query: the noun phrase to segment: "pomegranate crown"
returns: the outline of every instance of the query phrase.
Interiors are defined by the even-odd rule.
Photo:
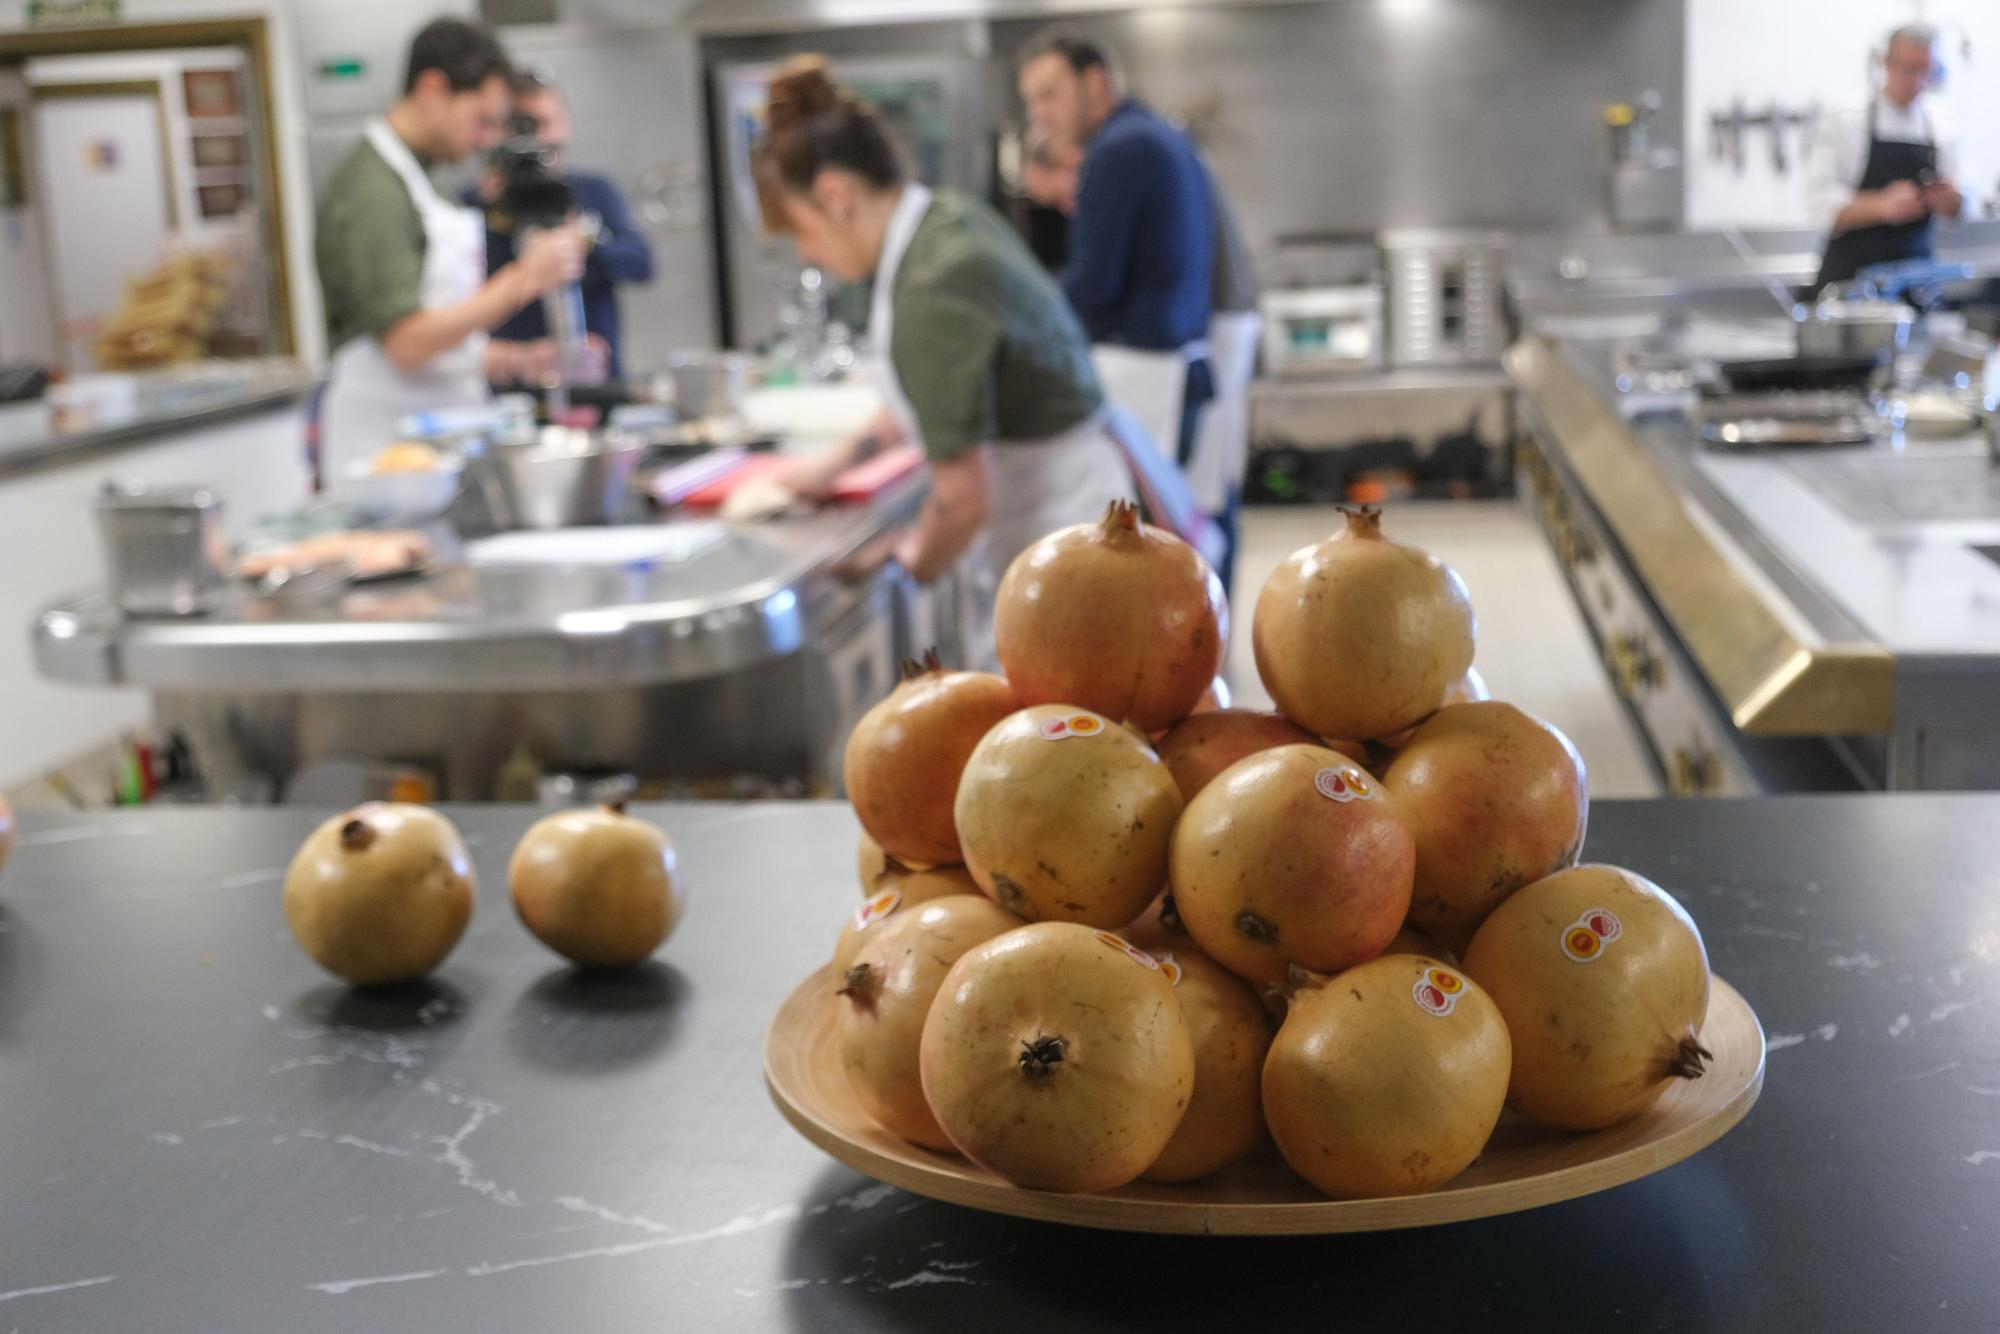
[[[1381,508],[1373,505],[1364,505],[1356,507],[1340,507],[1340,511],[1347,519],[1346,537],[1382,538]]]
[[[900,665],[901,676],[905,680],[913,680],[925,675],[944,672],[944,668],[937,648],[933,646],[925,650],[920,658],[903,660]]]
[[[1138,505],[1134,502],[1125,500],[1112,500],[1108,505],[1100,527],[1106,536],[1138,532],[1142,530]]]

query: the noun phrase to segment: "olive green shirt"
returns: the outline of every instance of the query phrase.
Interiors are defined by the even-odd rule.
[[[322,292],[330,353],[357,336],[380,336],[403,318],[421,309],[421,285],[426,243],[422,219],[401,178],[364,137],[349,153],[333,173],[318,201],[315,246],[316,266]]]
[[[1041,441],[1065,432],[1097,413],[1103,402],[1085,334],[1058,287],[1014,232],[992,209],[955,191],[939,190],[918,226],[898,267],[892,294],[891,362],[916,418],[929,459],[947,461],[981,444]]]

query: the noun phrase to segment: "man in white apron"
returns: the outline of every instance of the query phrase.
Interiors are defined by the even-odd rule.
[[[1030,43],[1019,65],[1018,88],[1036,133],[1054,143],[1083,146],[1062,289],[1093,342],[1096,367],[1110,400],[1129,411],[1165,451],[1184,468],[1193,454],[1196,415],[1214,393],[1208,348],[1215,223],[1209,176],[1186,137],[1124,91],[1110,54],[1098,43],[1078,35],[1050,32]]]
[[[320,198],[315,249],[332,355],[319,414],[320,478],[333,493],[393,439],[397,421],[413,413],[484,403],[489,381],[538,380],[554,359],[551,345],[489,341],[486,333],[547,291],[579,277],[583,261],[583,239],[566,227],[530,239],[515,262],[487,275],[483,219],[440,193],[425,173],[426,166],[462,161],[497,144],[510,107],[509,64],[496,39],[482,27],[456,19],[438,19],[413,39],[403,95],[386,116],[369,122],[362,139],[337,168]]]

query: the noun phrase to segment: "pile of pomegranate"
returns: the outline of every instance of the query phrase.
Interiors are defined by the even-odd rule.
[[[835,1054],[859,1105],[897,1137],[965,1157],[1019,1186],[1068,1192],[1200,1179],[1271,1140],[1296,1173],[1330,1196],[1375,1198],[1444,1185],[1481,1155],[1505,1107],[1554,1129],[1595,1130],[1637,1115],[1677,1081],[1702,1075],[1709,974],[1700,933],[1673,898],[1633,871],[1579,862],[1589,806],[1584,763],[1558,728],[1487,694],[1473,666],[1475,621],[1463,581],[1438,558],[1385,537],[1376,509],[1348,511],[1345,530],[1291,555],[1260,591],[1252,626],[1257,668],[1278,712],[1217,708],[1226,619],[1220,585],[1199,554],[1116,503],[1103,521],[1049,534],[1018,557],[1002,583],[994,628],[1003,675],[947,671],[930,656],[855,728],[844,766],[860,824],[862,896],[836,945]]]

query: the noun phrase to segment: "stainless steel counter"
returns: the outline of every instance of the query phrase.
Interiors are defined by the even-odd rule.
[[[2000,484],[1976,433],[1920,440],[1889,432],[1872,445],[1807,452],[1716,453],[1702,445],[1688,399],[1649,391],[1632,365],[1789,351],[1790,328],[1775,318],[1655,320],[1653,330],[1568,325],[1566,337],[1530,336],[1509,355],[1530,437],[1522,462],[1523,494],[1542,523],[1604,648],[1608,669],[1653,742],[1671,786],[1680,791],[1743,791],[1797,786],[2000,787],[2000,712],[1992,708],[2000,663]]]
[[[915,515],[925,486],[912,479],[866,505],[831,507],[807,516],[744,525],[674,522],[692,539],[682,557],[615,564],[488,565],[455,560],[429,576],[354,589],[320,611],[292,612],[238,589],[219,611],[197,618],[142,621],[121,616],[101,591],[68,598],[45,610],[33,629],[36,664],[46,676],[76,684],[138,686],[153,692],[156,726],[188,737],[213,797],[286,798],[301,774],[357,765],[420,770],[453,799],[490,799],[507,761],[525,748],[545,770],[627,772],[643,779],[701,782],[751,775],[821,792],[837,788],[839,739],[894,680],[896,660],[938,636],[929,610],[951,587],[920,593],[896,570],[848,581],[837,569],[864,542]],[[312,790],[326,799],[362,794]]]
[[[301,401],[312,388],[317,378],[294,362],[252,362],[203,374],[171,373],[142,377],[146,388],[130,412],[58,426],[0,442],[0,485],[17,476],[96,458],[170,434],[183,433],[232,418]]]

